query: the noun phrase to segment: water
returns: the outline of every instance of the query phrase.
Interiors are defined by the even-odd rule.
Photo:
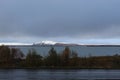
[[[70,49],[77,52],[79,56],[87,56],[91,55],[96,56],[106,56],[111,55],[120,54],[120,46],[111,46],[103,47],[105,46],[100,47],[102,46],[98,47],[94,47],[80,46],[69,46]],[[17,46],[15,47],[21,49],[21,51],[25,54],[27,54],[29,49],[34,49],[40,54],[43,56],[46,56],[47,55],[49,50],[50,50],[51,46]],[[65,46],[54,46],[54,48],[58,51],[56,52],[60,53],[64,50]]]
[[[1,69],[0,72],[0,80],[104,80],[108,79],[106,80],[110,79],[112,80],[115,79],[113,80],[117,79],[119,80],[120,78],[120,70],[33,70],[27,69],[29,70],[25,69]]]

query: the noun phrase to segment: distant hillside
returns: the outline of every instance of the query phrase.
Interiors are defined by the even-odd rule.
[[[32,45],[37,46],[51,46],[49,45],[54,46],[52,45],[57,46],[78,46],[80,44],[67,43],[59,42],[47,41],[43,41],[35,43]]]

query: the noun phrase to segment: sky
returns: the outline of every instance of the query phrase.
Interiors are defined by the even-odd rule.
[[[7,43],[8,42],[15,42],[32,43],[47,40],[59,42],[77,43],[84,44],[120,44],[120,0],[0,0],[0,43],[3,42]]]

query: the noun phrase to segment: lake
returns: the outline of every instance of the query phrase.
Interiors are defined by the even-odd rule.
[[[114,79],[120,79],[120,70],[83,70],[85,69],[81,70],[39,70],[23,69],[0,69],[0,80],[104,80],[108,79],[106,80],[110,79],[112,80],[112,79],[116,80]]]
[[[120,54],[120,46],[70,46],[68,47],[72,50],[70,51],[76,51],[80,57],[81,55],[82,57],[91,55],[94,56],[107,56],[111,55]],[[28,50],[33,49],[35,49],[37,52],[38,53],[42,55],[42,56],[46,56],[48,53],[48,51],[52,48],[50,47],[54,47],[57,51],[59,53],[60,53],[64,50],[65,46],[14,46],[14,48],[18,48],[26,55],[28,52]],[[12,47],[13,49],[13,46]]]

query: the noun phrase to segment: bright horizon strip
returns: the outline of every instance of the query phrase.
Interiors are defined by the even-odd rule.
[[[88,45],[92,44],[90,45],[120,45],[120,40],[118,39],[91,39],[87,40],[85,39],[83,40],[76,40],[62,41],[54,41],[48,40],[40,41],[25,43],[27,42],[19,42],[21,41],[17,42],[8,42],[10,41],[4,42],[0,42],[0,45],[32,45],[34,43],[42,43],[40,42],[48,44],[62,43],[72,44],[72,43],[76,44],[85,45],[89,44]]]

